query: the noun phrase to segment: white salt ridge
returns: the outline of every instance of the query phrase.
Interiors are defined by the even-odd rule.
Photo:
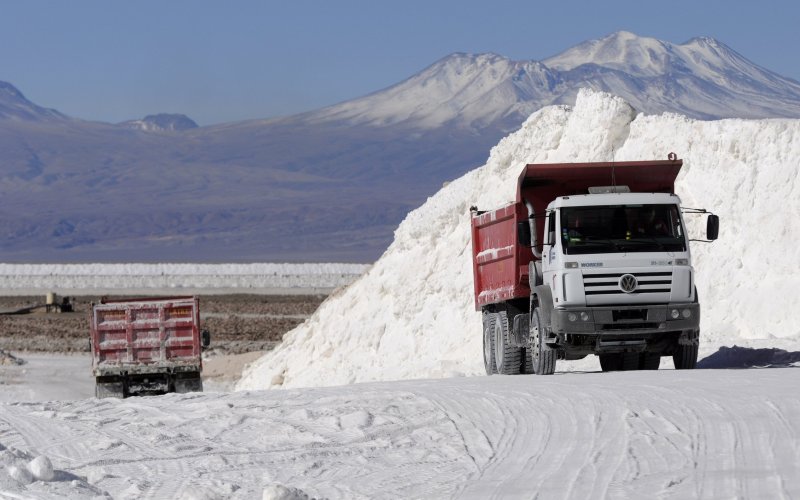
[[[473,305],[469,206],[494,209],[514,200],[517,176],[526,163],[662,159],[674,151],[685,161],[675,189],[687,207],[705,207],[721,215],[721,238],[713,244],[694,243],[692,249],[702,310],[701,353],[708,354],[721,345],[746,345],[761,339],[776,347],[795,350],[800,342],[800,328],[794,318],[800,279],[795,267],[800,260],[800,194],[797,161],[800,156],[800,120],[747,120],[697,121],[673,114],[639,116],[624,100],[607,94],[583,90],[574,107],[547,107],[533,114],[520,129],[494,147],[486,164],[447,185],[419,208],[410,213],[396,231],[394,242],[373,267],[352,285],[328,298],[311,318],[285,336],[283,344],[251,365],[236,388],[249,389],[347,384],[366,381],[482,374],[481,320]],[[696,215],[689,228],[693,237],[703,237],[702,218]],[[559,370],[596,363],[595,355],[577,363],[559,362]]]
[[[296,264],[263,263],[241,264],[179,264],[167,263],[145,264],[0,264],[0,289],[9,294],[19,290],[95,289],[188,288],[210,289],[297,288],[334,288],[350,283],[369,267],[361,264],[324,263]]]

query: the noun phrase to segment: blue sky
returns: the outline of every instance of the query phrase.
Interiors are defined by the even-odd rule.
[[[32,101],[79,118],[115,122],[159,112],[185,113],[203,125],[254,118],[266,118],[306,111],[364,95],[399,82],[451,52],[493,52],[515,59],[545,59],[581,42],[623,30],[680,44],[695,36],[713,36],[759,65],[800,81],[800,28],[800,2],[792,1],[580,1],[541,2],[531,1],[378,1],[267,1],[139,0],[132,2],[101,0],[7,0],[0,9],[0,79],[14,84]]]

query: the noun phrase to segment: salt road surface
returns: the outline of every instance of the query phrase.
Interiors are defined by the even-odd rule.
[[[800,369],[793,368],[593,373],[560,373],[553,376],[497,376],[385,382],[297,390],[171,395],[145,398],[5,403],[0,406],[0,496],[89,498],[106,494],[116,498],[257,498],[279,484],[309,496],[333,498],[532,498],[686,498],[800,498]],[[52,461],[55,479],[22,485],[8,475],[9,467],[43,455]]]

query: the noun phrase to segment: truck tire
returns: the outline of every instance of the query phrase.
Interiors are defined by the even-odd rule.
[[[105,398],[117,398],[121,399],[124,398],[124,385],[123,381],[115,381],[113,382],[97,382],[95,388],[95,396],[100,399]]]
[[[203,392],[203,388],[202,379],[199,373],[184,374],[179,378],[175,378],[174,384],[175,392],[178,393],[199,392]]]
[[[639,361],[639,370],[658,370],[659,368],[661,358],[660,354],[654,353],[641,353]]]
[[[203,380],[198,373],[193,372],[193,373],[182,374],[180,377],[175,379],[175,392],[182,394],[189,392],[203,392]]]
[[[674,368],[680,370],[683,369],[694,369],[696,366],[698,355],[698,345],[694,344],[695,345],[678,345],[673,355]]]
[[[514,375],[521,373],[522,353],[522,348],[513,345],[509,340],[509,328],[508,315],[504,310],[493,314],[494,320],[494,332],[495,364],[497,373],[507,375]]]
[[[531,346],[524,349],[524,368],[523,372],[526,374],[534,374],[532,354],[533,350]]]
[[[557,351],[548,346],[545,342],[547,332],[542,322],[540,311],[538,307],[534,307],[531,311],[530,331],[531,335],[531,361],[532,371],[538,375],[550,375],[554,373],[557,359]]]
[[[494,313],[483,312],[483,357],[486,374],[490,376],[497,373],[495,362],[494,326],[493,321]]]

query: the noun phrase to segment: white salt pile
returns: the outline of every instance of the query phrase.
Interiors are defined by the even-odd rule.
[[[378,262],[356,282],[328,299],[310,319],[285,336],[283,344],[253,364],[236,387],[240,389],[334,385],[366,381],[482,374],[481,319],[473,307],[469,206],[494,209],[514,200],[517,176],[526,163],[664,159],[674,151],[685,161],[675,189],[686,207],[706,207],[721,216],[721,238],[714,244],[694,243],[692,249],[702,310],[701,357],[722,345],[749,345],[762,338],[773,346],[791,350],[800,345],[800,327],[795,319],[800,276],[797,271],[800,255],[800,182],[797,178],[800,155],[800,120],[748,120],[696,121],[677,115],[639,116],[624,100],[604,93],[581,91],[574,107],[548,107],[533,114],[518,131],[503,139],[491,152],[487,164],[450,183],[419,208],[409,214],[396,231],[395,240]],[[692,237],[704,237],[700,217],[689,223]],[[570,369],[570,363],[559,362],[559,369]],[[596,363],[593,355],[582,362]]]

